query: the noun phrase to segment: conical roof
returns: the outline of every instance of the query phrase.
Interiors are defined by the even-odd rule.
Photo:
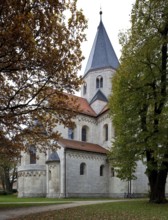
[[[119,64],[119,62],[111,43],[104,26],[102,20],[100,20],[100,21],[96,35],[90,54],[86,67],[84,74],[84,76],[89,72],[93,70],[111,67],[111,68],[116,69],[118,68]]]

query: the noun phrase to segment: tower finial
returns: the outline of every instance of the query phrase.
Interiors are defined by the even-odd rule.
[[[99,11],[100,17],[100,22],[102,19],[102,8],[100,6],[100,13]]]

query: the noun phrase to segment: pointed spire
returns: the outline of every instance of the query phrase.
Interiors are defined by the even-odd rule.
[[[90,54],[86,67],[84,74],[84,76],[89,72],[97,69],[108,68],[110,68],[117,69],[119,65],[119,62],[111,43],[104,26],[102,20],[102,12],[100,9],[100,21],[97,32]]]

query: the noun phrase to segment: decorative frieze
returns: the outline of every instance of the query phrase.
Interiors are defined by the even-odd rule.
[[[81,115],[78,115],[77,117],[78,121],[87,122],[93,124],[97,124],[97,120],[95,118]]]
[[[57,167],[56,165],[49,165],[49,170],[53,169]]]
[[[33,177],[34,176],[35,177],[46,176],[46,171],[22,171],[18,172],[18,177]]]
[[[97,123],[100,123],[106,120],[106,119],[110,119],[110,117],[109,113],[107,113],[103,114],[100,118],[99,116]]]
[[[101,155],[87,154],[79,153],[75,152],[77,153],[73,152],[74,153],[69,152],[68,154],[67,152],[67,156],[69,156],[71,158],[83,159],[94,160],[102,160],[100,161],[105,160],[106,160],[106,156]]]

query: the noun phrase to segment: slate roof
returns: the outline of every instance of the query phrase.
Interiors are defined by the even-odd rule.
[[[80,141],[73,140],[67,139],[60,139],[58,142],[61,146],[67,149],[71,149],[83,151],[98,153],[107,154],[108,152],[109,151],[99,145],[91,143]]]
[[[53,162],[57,162],[55,161],[59,162],[60,160],[59,156],[58,156],[57,152],[54,152],[50,154],[48,160],[47,159],[46,163]]]
[[[84,74],[84,77],[90,71],[103,68],[107,68],[109,67],[115,69],[117,69],[119,65],[119,62],[111,43],[108,36],[102,21],[101,19],[100,21],[97,32],[90,54],[86,67]]]
[[[99,90],[97,92],[90,102],[91,105],[94,101],[98,100],[106,102],[108,102],[107,98],[106,97],[102,92],[103,91]]]

